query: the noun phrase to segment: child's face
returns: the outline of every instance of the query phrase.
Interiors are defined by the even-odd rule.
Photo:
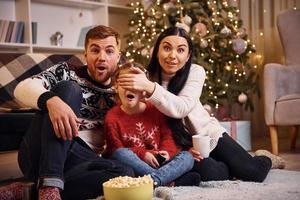
[[[141,92],[136,91],[132,91],[124,89],[117,84],[116,87],[117,92],[122,105],[126,108],[128,109],[132,109],[137,108],[140,102],[143,97]],[[120,72],[120,74],[125,74],[130,73],[130,70],[128,69],[125,70]]]

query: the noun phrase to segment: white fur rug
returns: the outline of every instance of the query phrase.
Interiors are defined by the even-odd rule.
[[[300,172],[293,171],[281,170],[275,169],[277,170],[271,170],[266,179],[263,183],[258,183],[238,181],[220,181],[204,182],[200,184],[200,187],[160,187],[156,188],[154,195],[154,200],[249,200],[300,200]]]

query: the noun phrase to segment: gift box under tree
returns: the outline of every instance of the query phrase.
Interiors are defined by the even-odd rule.
[[[236,120],[232,120],[230,121],[223,121],[219,123],[226,129],[226,130],[228,134],[242,146],[245,150],[250,151],[251,151],[251,122],[249,121]]]

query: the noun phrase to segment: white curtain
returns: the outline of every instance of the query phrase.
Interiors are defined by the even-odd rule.
[[[240,11],[240,16],[243,21],[243,25],[247,30],[249,38],[252,42],[256,46],[257,54],[252,60],[258,64],[259,64],[260,84],[261,94],[263,94],[263,89],[262,85],[263,79],[263,70],[264,64],[269,63],[284,63],[284,55],[279,36],[276,23],[277,15],[285,10],[290,9],[300,9],[300,0],[228,0],[229,3],[238,7]],[[262,95],[260,99],[256,98],[254,104],[255,102],[255,109],[254,113],[242,113],[243,118],[250,119],[252,122],[252,135],[257,136],[268,135],[268,130],[265,124],[264,118],[263,97]]]

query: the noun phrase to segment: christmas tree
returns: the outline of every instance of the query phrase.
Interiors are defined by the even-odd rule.
[[[251,44],[246,33],[246,29],[242,27],[242,22],[239,18],[239,11],[236,7],[232,6],[225,0],[144,0],[140,2],[130,3],[133,8],[133,12],[129,19],[129,33],[126,37],[127,42],[127,46],[125,50],[127,57],[143,64],[146,66],[149,62],[153,45],[158,34],[168,27],[175,26],[184,28],[190,35],[193,41],[194,49],[194,55],[193,62],[204,67],[206,71],[206,79],[201,98],[201,102],[210,108],[211,105],[217,108],[225,102],[229,109],[236,103],[243,104],[245,108],[253,110],[252,98],[254,94],[259,94],[258,83],[257,65],[253,65],[249,63],[251,56],[255,51],[255,46]]]

